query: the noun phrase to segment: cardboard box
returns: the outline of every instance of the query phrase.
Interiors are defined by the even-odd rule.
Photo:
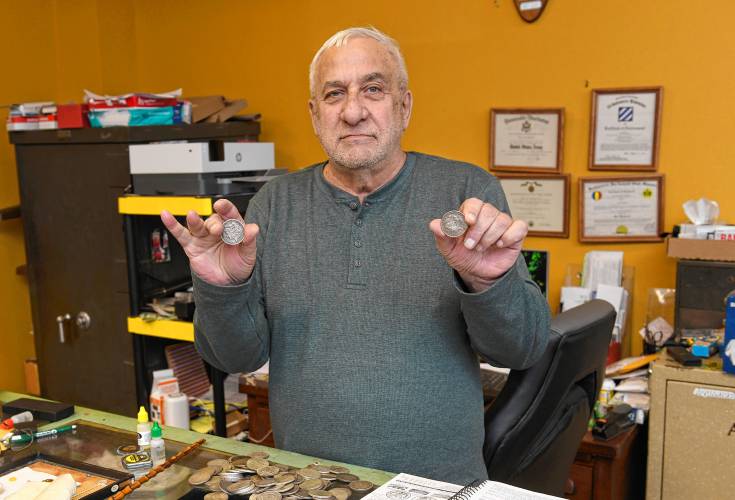
[[[247,101],[243,99],[238,99],[240,100],[226,101],[225,107],[206,119],[206,123],[222,123],[233,117],[238,113],[247,107]]]
[[[716,369],[694,368],[683,368],[665,354],[653,364],[650,383],[651,401],[647,473],[647,500],[659,500],[729,498],[729,494],[723,495],[723,480],[733,475],[732,453],[735,440],[735,377]]]
[[[224,96],[214,96],[202,96],[185,98],[191,103],[192,111],[192,123],[196,123],[201,122],[221,110],[225,108],[226,104]]]
[[[735,261],[735,241],[704,240],[673,238],[667,238],[667,256],[675,258],[697,260],[726,261]]]

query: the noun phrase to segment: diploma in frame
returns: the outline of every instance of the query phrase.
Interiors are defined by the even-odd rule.
[[[615,89],[597,89],[592,91],[589,163],[589,170],[657,171],[660,132],[660,122],[662,103],[662,87]]]
[[[662,241],[663,221],[664,175],[641,175],[626,177],[591,177],[579,179],[580,220],[579,225],[579,242],[655,242]]]
[[[561,173],[563,142],[564,108],[549,109],[491,109],[490,146],[490,168],[499,171],[542,173]]]
[[[567,238],[569,234],[569,220],[570,178],[568,174],[558,175],[498,174],[498,178],[503,188],[513,217],[525,221],[529,227],[528,236],[534,236]]]

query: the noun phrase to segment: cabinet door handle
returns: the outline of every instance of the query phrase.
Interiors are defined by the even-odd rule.
[[[59,337],[59,342],[63,344],[66,340],[65,335],[64,323],[69,320],[71,320],[71,315],[67,313],[67,314],[57,316],[56,321],[58,325]]]

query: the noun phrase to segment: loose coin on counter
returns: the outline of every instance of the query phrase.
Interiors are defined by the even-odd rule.
[[[215,468],[208,466],[194,472],[188,479],[189,484],[194,486],[198,486],[203,484],[209,481],[216,472]]]
[[[359,480],[349,483],[349,488],[353,491],[359,493],[367,492],[371,490],[375,486],[370,481]]]
[[[221,492],[211,492],[204,495],[203,499],[206,500],[226,500],[230,497],[227,493]]]
[[[358,481],[359,477],[356,475],[348,473],[342,473],[337,475],[337,480],[344,483],[350,483],[354,481]]]
[[[351,495],[352,491],[347,488],[338,487],[327,490],[338,500],[347,500]]]

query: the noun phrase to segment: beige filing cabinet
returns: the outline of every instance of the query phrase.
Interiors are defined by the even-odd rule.
[[[702,368],[684,368],[664,354],[652,364],[652,373],[650,381],[651,404],[647,472],[646,500],[705,499],[732,498],[728,485],[735,469],[735,375],[726,374],[721,371]]]

